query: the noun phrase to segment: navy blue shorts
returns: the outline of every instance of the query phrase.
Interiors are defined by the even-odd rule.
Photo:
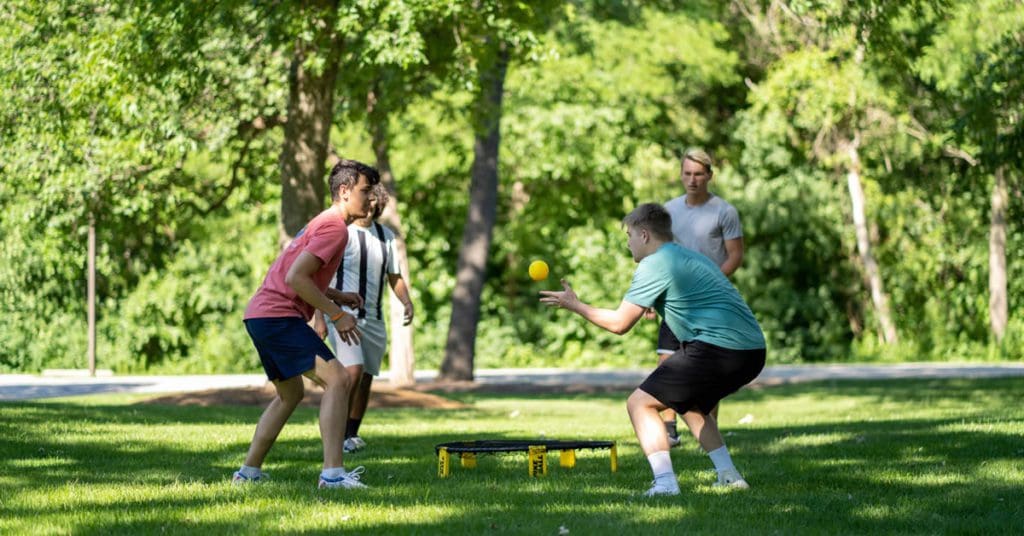
[[[315,368],[315,357],[318,355],[326,361],[334,359],[334,355],[325,343],[303,319],[298,317],[284,317],[280,318],[252,318],[244,321],[248,333],[258,353],[265,371],[270,380],[285,380],[302,374]]]
[[[754,380],[765,366],[766,349],[742,350],[727,349],[701,341],[688,341],[677,351],[660,364],[644,381],[639,388],[669,408],[681,413],[696,409],[705,414],[710,413],[720,400]]]

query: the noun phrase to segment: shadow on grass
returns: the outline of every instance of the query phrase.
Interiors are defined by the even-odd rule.
[[[267,460],[275,478],[267,485],[235,489],[225,481],[242,458],[261,408],[195,408],[148,406],[79,406],[69,403],[0,404],[0,483],[5,488],[2,506],[8,529],[53,525],[75,533],[241,532],[326,533],[340,529],[380,533],[558,533],[561,526],[576,534],[616,532],[659,534],[686,532],[869,533],[1014,532],[1024,515],[1021,485],[1024,421],[1018,401],[1024,379],[877,382],[833,382],[742,390],[726,404],[781,405],[791,400],[811,401],[791,424],[724,428],[735,459],[755,488],[745,493],[723,493],[711,487],[710,462],[691,445],[672,451],[683,494],[675,498],[639,499],[651,476],[629,428],[614,433],[620,444],[620,472],[610,473],[606,453],[583,451],[574,469],[559,468],[557,455],[549,456],[549,477],[529,479],[524,454],[480,457],[476,470],[456,466],[450,479],[437,479],[433,446],[463,433],[469,438],[511,437],[479,426],[508,416],[503,401],[573,401],[569,414],[589,405],[620,412],[625,393],[575,396],[462,393],[447,396],[469,403],[487,400],[500,410],[377,410],[368,421],[370,449],[348,457],[347,466],[366,464],[368,491],[315,490],[321,447],[315,428],[316,411],[300,409]],[[940,416],[906,417],[877,411],[890,405],[914,415],[922,408],[943,408]],[[607,426],[602,415],[580,415],[584,428]],[[402,429],[402,422],[430,422],[432,431]],[[76,503],[30,499],[55,495]],[[852,401],[855,408],[837,411],[832,406]],[[578,437],[577,421],[563,423]],[[68,515],[74,509],[88,510],[88,514]]]

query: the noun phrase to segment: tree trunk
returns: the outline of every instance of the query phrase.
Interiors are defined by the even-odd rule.
[[[87,242],[87,364],[90,377],[95,377],[96,373],[96,228],[94,212],[90,209]]]
[[[376,108],[376,95],[372,91],[368,97],[368,127],[371,134],[372,144],[381,181],[388,190],[390,199],[387,207],[380,220],[395,232],[396,248],[401,272],[411,295],[411,278],[400,214],[397,209],[397,200],[395,184],[389,158],[388,116]],[[397,386],[406,386],[415,383],[414,372],[415,359],[412,326],[404,326],[404,307],[394,292],[390,292],[389,310],[390,340],[389,356],[391,377],[391,384]]]
[[[995,173],[995,181],[992,192],[991,201],[989,256],[989,304],[990,324],[993,336],[997,342],[1003,339],[1007,327],[1008,317],[1007,274],[1006,254],[1008,190],[1004,166],[1000,166]]]
[[[501,108],[504,82],[508,63],[508,52],[502,45],[498,52],[494,64],[482,71],[480,77],[481,89],[475,115],[476,131],[474,145],[474,160],[471,171],[470,201],[459,254],[455,286],[452,299],[452,311],[444,358],[440,372],[440,378],[451,380],[473,380],[476,335],[480,312],[481,293],[485,278],[486,265],[497,210],[498,172]]]
[[[310,26],[320,29],[320,33],[311,41],[297,41],[289,73],[289,98],[283,145],[279,163],[282,187],[280,241],[283,247],[313,217],[323,209],[327,191],[327,182],[324,176],[333,112],[333,99],[343,41],[333,30],[336,16],[335,2],[326,2],[313,12],[321,20]],[[326,56],[321,71],[308,69],[304,64],[313,54]]]
[[[851,203],[858,249],[869,285],[871,297],[879,323],[882,340],[888,345],[897,342],[897,333],[890,314],[887,295],[884,290],[879,268],[872,253],[865,210],[865,200],[860,178],[861,168],[858,151],[859,141],[859,136],[855,136],[854,140],[846,145],[849,161],[847,180]]]

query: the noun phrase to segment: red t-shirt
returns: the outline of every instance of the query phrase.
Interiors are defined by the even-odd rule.
[[[244,319],[262,318],[301,317],[308,321],[313,315],[314,307],[303,300],[284,280],[289,269],[300,254],[304,251],[311,253],[324,263],[312,276],[314,283],[322,292],[328,287],[341,262],[348,240],[348,229],[338,210],[332,207],[313,218],[295,237],[286,249],[282,252],[271,266],[262,284],[250,301],[245,312]]]

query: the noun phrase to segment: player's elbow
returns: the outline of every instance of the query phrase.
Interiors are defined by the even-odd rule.
[[[618,322],[608,330],[617,335],[623,335],[631,330],[632,324],[627,323],[623,322]]]
[[[289,270],[286,274],[284,280],[286,285],[293,289],[296,289],[296,285],[300,277],[295,271]]]

